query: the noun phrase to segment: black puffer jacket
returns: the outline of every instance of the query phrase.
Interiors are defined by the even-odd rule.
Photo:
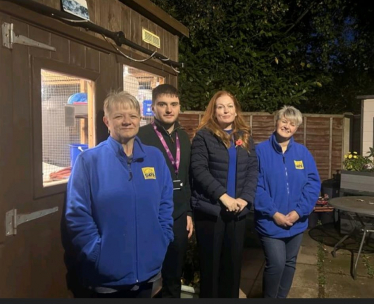
[[[192,188],[191,207],[206,213],[217,216],[221,213],[223,204],[220,202],[219,197],[226,193],[226,189],[229,163],[229,153],[222,140],[206,129],[203,129],[198,131],[192,141],[191,152],[191,163],[190,163],[192,182]],[[241,198],[249,203],[238,216],[240,217],[246,215],[249,211],[253,203],[257,185],[258,169],[258,163],[254,144],[252,138],[250,140],[250,152],[239,146],[237,148],[236,183],[236,198]]]

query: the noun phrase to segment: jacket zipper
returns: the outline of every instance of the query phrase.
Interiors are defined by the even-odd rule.
[[[135,221],[135,228],[136,250],[136,282],[137,284],[139,282],[138,277],[139,279],[138,268],[139,270],[138,263],[138,249],[137,226],[137,221],[136,219]],[[129,181],[132,181],[133,174],[132,173],[131,165],[133,161],[133,159],[130,159],[130,162],[128,158],[127,159],[127,166],[129,170]],[[132,184],[134,196],[134,199],[135,201],[136,202],[136,190],[133,183]],[[137,204],[135,203],[135,220],[136,218],[137,216]]]
[[[284,152],[282,156],[283,158],[283,162],[285,170],[286,181],[287,195],[287,201],[288,211],[289,209],[289,196],[290,192],[289,187],[288,172],[285,159],[285,155]]]

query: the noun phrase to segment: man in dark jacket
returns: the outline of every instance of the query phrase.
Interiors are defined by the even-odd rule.
[[[193,232],[193,225],[190,206],[189,204],[191,195],[189,181],[189,168],[191,144],[187,133],[181,127],[177,120],[180,109],[180,104],[177,90],[174,86],[167,84],[162,84],[153,89],[152,94],[152,107],[155,117],[154,122],[140,128],[138,135],[144,144],[155,146],[161,150],[165,158],[173,180],[173,185],[174,191],[173,195],[174,207],[173,217],[174,221],[173,229],[174,233],[174,241],[170,243],[165,258],[162,269],[162,297],[167,298],[179,298],[181,291],[181,280],[183,263],[188,241]]]

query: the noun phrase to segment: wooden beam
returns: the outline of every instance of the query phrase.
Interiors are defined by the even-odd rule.
[[[87,85],[87,92],[88,112],[88,127],[87,131],[88,135],[88,145],[90,149],[96,145],[95,137],[96,139],[95,132],[95,108],[94,106],[95,102],[94,95],[95,97],[94,82],[88,82]]]
[[[174,35],[183,36],[189,37],[189,32],[188,28],[168,14],[149,0],[119,0],[123,3],[146,18],[160,26]]]

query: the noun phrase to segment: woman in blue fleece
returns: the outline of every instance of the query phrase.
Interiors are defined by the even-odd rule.
[[[255,226],[260,238],[265,255],[266,263],[263,275],[263,296],[273,298],[286,298],[291,287],[295,270],[297,255],[301,244],[303,233],[308,227],[308,216],[312,212],[320,193],[321,183],[314,159],[306,147],[294,141],[293,136],[302,122],[302,114],[295,107],[285,106],[276,114],[276,129],[269,139],[257,145],[256,150],[259,163],[259,176],[254,205],[255,215]]]
[[[109,138],[97,146],[83,152],[78,156],[68,183],[65,217],[66,228],[69,242],[68,253],[74,262],[73,267],[79,278],[80,283],[86,288],[92,290],[92,297],[151,297],[153,282],[159,278],[162,264],[169,244],[173,239],[173,217],[173,185],[168,167],[162,154],[157,148],[143,145],[137,136],[140,124],[140,108],[137,99],[126,92],[110,93],[104,103],[104,122],[110,133]]]

